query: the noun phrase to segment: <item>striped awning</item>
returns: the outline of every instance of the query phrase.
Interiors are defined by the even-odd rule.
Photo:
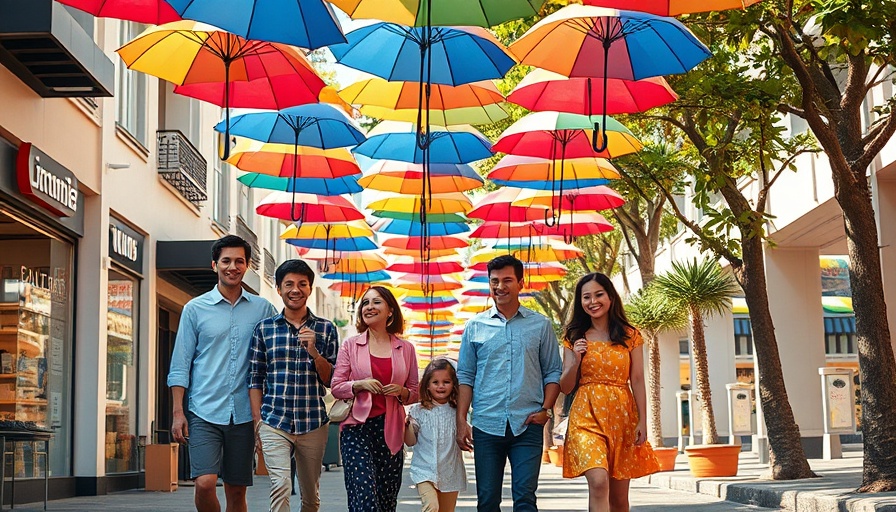
[[[824,317],[825,334],[855,334],[855,320],[854,316],[846,316],[842,317]]]

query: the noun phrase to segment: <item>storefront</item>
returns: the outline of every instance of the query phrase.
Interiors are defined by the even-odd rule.
[[[51,478],[72,476],[73,342],[74,297],[76,268],[76,245],[84,232],[82,201],[76,176],[33,145],[25,143],[18,147],[0,138],[0,419],[29,422],[53,428],[54,432],[48,455]],[[19,443],[14,447],[8,443],[7,473],[23,479],[43,477],[44,456],[28,443]],[[27,498],[32,493],[28,484],[16,490]]]

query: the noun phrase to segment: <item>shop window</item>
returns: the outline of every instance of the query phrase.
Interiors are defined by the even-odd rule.
[[[682,355],[688,355],[690,352],[690,344],[689,339],[680,339],[679,342],[679,354]]]
[[[753,341],[751,325],[749,318],[734,318],[734,340],[735,356],[753,356]]]
[[[238,214],[245,222],[248,227],[254,231],[254,191],[249,187],[241,183],[237,185],[239,197],[238,210]]]
[[[118,99],[117,114],[117,124],[131,135],[134,139],[145,147],[148,145],[147,136],[147,97],[146,76],[142,73],[128,69],[123,63],[119,63],[119,69],[115,95]],[[120,43],[124,44],[132,40],[144,30],[146,26],[132,22],[120,22]]]
[[[66,476],[71,474],[72,405],[72,302],[74,295],[71,277],[73,273],[73,244],[9,211],[0,208],[0,419],[22,421],[53,428],[54,434],[49,447],[50,476]],[[46,455],[29,443],[7,443],[9,457],[5,460],[6,474],[21,478],[42,478]]]
[[[139,293],[137,280],[110,268],[108,283],[107,337],[105,427],[105,458],[106,474],[138,471],[137,442],[137,396],[138,386],[137,363],[138,356],[136,346],[138,299]]]

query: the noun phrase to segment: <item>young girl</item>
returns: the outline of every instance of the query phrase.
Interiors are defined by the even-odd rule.
[[[419,389],[420,402],[411,406],[408,412],[404,441],[409,446],[415,446],[409,473],[421,497],[423,512],[451,512],[455,510],[458,492],[466,490],[466,474],[460,450],[456,442],[456,409],[458,382],[454,366],[446,359],[435,359],[425,368]]]

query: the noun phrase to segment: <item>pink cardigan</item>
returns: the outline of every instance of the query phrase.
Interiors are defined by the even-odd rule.
[[[341,426],[361,424],[367,420],[372,404],[372,393],[362,390],[355,395],[352,388],[354,381],[372,377],[368,336],[368,330],[361,334],[347,338],[339,350],[331,384],[332,395],[339,399],[354,398],[351,414],[342,422]],[[414,345],[391,334],[392,350],[392,375],[390,383],[402,385],[410,391],[410,396],[405,405],[418,401],[418,366]],[[405,418],[405,410],[395,397],[386,396],[385,440],[393,455],[402,449]]]

